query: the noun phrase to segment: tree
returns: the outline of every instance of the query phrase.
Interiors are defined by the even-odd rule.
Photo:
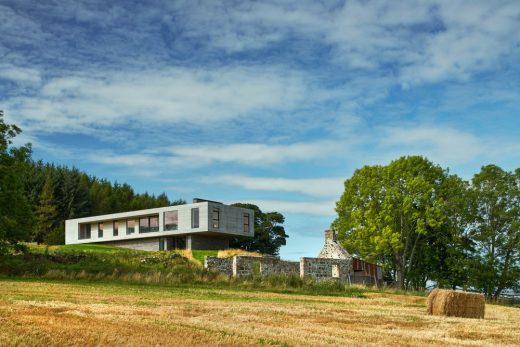
[[[3,111],[0,110],[0,254],[5,253],[11,249],[18,249],[18,241],[23,241],[28,239],[33,221],[33,215],[29,204],[24,194],[24,186],[21,176],[23,176],[31,153],[31,148],[30,144],[16,148],[12,146],[12,139],[22,131],[15,125],[5,123],[3,117]]]
[[[484,292],[487,296],[497,298],[504,289],[517,286],[520,279],[520,230],[519,226],[520,216],[520,172],[517,168],[515,173],[507,172],[494,165],[489,165],[481,168],[480,172],[473,177],[471,189],[472,197],[472,223],[470,229],[471,235],[474,240],[476,248],[473,276],[474,285]]]
[[[445,206],[444,200],[437,195],[447,175],[443,169],[420,156],[407,156],[391,162],[388,166],[366,166],[355,171],[352,177],[345,181],[345,190],[336,206],[338,217],[332,225],[339,231],[339,239],[348,250],[370,261],[382,263],[388,272],[392,274],[401,289],[405,289],[409,285],[416,287],[425,285],[427,278],[425,269],[417,269],[418,258],[424,256],[420,252],[429,234],[437,231],[445,222],[444,210]]]
[[[37,222],[35,232],[32,239],[39,244],[44,242],[46,236],[50,234],[59,225],[58,213],[54,196],[54,186],[50,174],[46,179],[41,193],[40,195],[39,204],[36,211]]]
[[[285,232],[283,225],[284,221],[284,216],[278,212],[269,212],[265,213],[261,211],[259,207],[253,204],[237,203],[231,206],[241,207],[253,210],[255,218],[254,225],[255,233],[253,238],[235,238],[230,241],[230,247],[239,248],[250,251],[254,251],[266,254],[270,254],[274,255],[278,254],[280,247],[286,244],[286,240],[289,236]]]

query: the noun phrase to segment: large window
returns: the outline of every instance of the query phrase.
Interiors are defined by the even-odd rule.
[[[103,227],[104,227],[103,223],[98,223],[98,238],[103,238]]]
[[[166,231],[177,230],[178,228],[178,211],[166,211],[168,212],[164,212],[164,230]]]
[[[250,222],[249,213],[244,213],[243,216],[243,228],[244,232],[249,232],[250,230]]]
[[[199,208],[192,208],[191,211],[191,228],[199,228]]]
[[[78,239],[90,239],[91,237],[91,224],[80,224],[79,229],[78,235]]]
[[[113,221],[113,236],[118,236],[118,221]]]
[[[154,232],[159,231],[159,219],[158,215],[154,215],[154,216],[141,217],[139,220],[139,233],[143,233]]]
[[[159,216],[157,215],[153,216],[151,216],[149,217],[150,221],[150,230],[151,232],[155,232],[159,231]]]
[[[127,220],[126,233],[128,235],[133,234],[135,231],[135,226],[136,224],[135,220]]]
[[[220,220],[220,213],[219,208],[213,208],[212,211],[212,224],[213,228],[219,228]]]

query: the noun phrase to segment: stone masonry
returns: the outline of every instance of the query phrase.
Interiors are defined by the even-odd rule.
[[[352,259],[352,257],[341,245],[337,240],[337,234],[336,230],[331,229],[325,231],[325,244],[318,256],[318,258],[341,259]]]
[[[341,245],[337,240],[337,234],[335,230],[325,230],[325,244],[317,258],[303,257],[299,261],[286,261],[274,256],[236,256],[229,258],[205,257],[205,269],[218,271],[237,278],[258,275],[264,276],[273,274],[282,275],[298,275],[302,278],[306,277],[319,281],[330,279],[350,283],[361,283],[371,285],[378,285],[382,280],[381,268],[374,264],[369,264],[351,256]]]
[[[300,260],[300,277],[310,277],[318,281],[329,279],[336,279],[343,282],[350,282],[350,275],[352,266],[350,259],[339,259],[317,258],[310,258],[302,257]]]

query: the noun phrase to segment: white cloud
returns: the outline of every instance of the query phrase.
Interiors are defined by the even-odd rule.
[[[481,140],[469,133],[457,130],[453,128],[428,126],[404,127],[393,127],[384,129],[384,137],[381,143],[382,146],[396,146],[402,151],[425,155],[431,159],[442,163],[465,162],[473,160],[483,152]]]
[[[260,144],[256,143],[188,146],[164,148],[160,148],[140,153],[126,154],[120,154],[108,151],[102,151],[86,154],[86,158],[95,163],[119,166],[140,167],[144,165],[148,167],[155,166],[158,174],[166,170],[170,171],[174,168],[190,168],[207,166],[217,163],[231,163],[259,167],[283,163],[307,161],[322,157],[331,151],[337,144],[333,142],[323,141],[321,142],[297,143],[284,145],[280,144]]]
[[[39,83],[41,80],[41,78],[39,70],[31,68],[17,66],[12,64],[7,64],[3,63],[5,64],[0,64],[0,79],[6,79],[11,80],[18,83]]]
[[[246,116],[251,113],[289,110],[303,102],[306,94],[305,85],[300,75],[275,68],[249,67],[231,67],[203,70],[180,68],[127,72],[107,71],[101,75],[94,72],[91,76],[74,76],[51,79],[45,83],[38,96],[24,96],[12,98],[7,101],[8,107],[16,110],[27,127],[36,128],[45,131],[89,132],[92,128],[117,125],[130,121],[145,124],[152,122],[164,125],[179,122],[203,125]]]
[[[306,161],[317,158],[330,152],[337,144],[330,141],[320,141],[318,142],[307,142],[288,144],[261,144],[257,143],[235,144],[196,146],[175,147],[171,148],[171,152],[175,155],[171,159],[172,162],[178,162],[182,164],[190,163],[194,165],[207,164],[218,162],[233,162],[247,165],[262,166],[276,164],[291,161]]]
[[[336,200],[319,200],[307,202],[278,200],[256,200],[240,199],[241,202],[254,204],[260,207],[261,211],[277,211],[282,213],[301,214],[324,216],[330,216],[331,218],[336,214],[335,209]]]
[[[295,192],[313,196],[332,196],[336,197],[340,196],[343,190],[343,183],[345,178],[334,177],[334,178],[327,177],[307,179],[274,178],[270,177],[255,177],[236,175],[225,175],[223,176],[211,177],[212,182],[235,186],[250,190],[254,190],[286,192]]]

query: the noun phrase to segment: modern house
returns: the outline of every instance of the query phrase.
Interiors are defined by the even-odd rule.
[[[215,250],[229,248],[229,239],[236,237],[254,237],[254,212],[248,209],[226,205],[218,202],[201,199],[193,199],[193,203],[187,204],[89,217],[66,220],[65,225],[65,244],[79,244],[92,243],[144,250],[165,250],[176,249]]]

